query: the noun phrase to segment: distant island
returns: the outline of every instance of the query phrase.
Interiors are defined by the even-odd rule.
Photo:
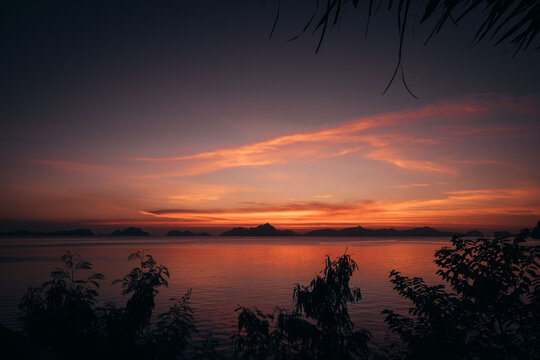
[[[392,228],[374,229],[368,229],[361,226],[339,229],[332,229],[332,228],[313,230],[303,234],[299,234],[291,230],[279,230],[267,223],[253,228],[236,227],[221,234],[221,236],[283,236],[330,237],[447,237],[456,234],[452,232],[441,231],[427,226],[404,230],[397,230]],[[465,233],[464,236],[473,237],[483,237],[482,231],[472,230]]]
[[[142,230],[141,228],[131,227],[130,227],[123,230],[116,230],[112,233],[109,235],[114,236],[150,236],[151,234]]]
[[[74,229],[76,230],[59,231],[47,232],[37,231],[19,230],[12,232],[4,233],[0,233],[1,236],[18,237],[64,237],[68,236],[75,237],[92,237],[96,235],[89,229]]]
[[[291,230],[278,230],[273,226],[268,223],[252,228],[236,227],[231,230],[222,233],[221,236],[297,236],[298,234]]]
[[[191,231],[187,231],[172,230],[168,232],[167,232],[166,236],[175,237],[185,237],[204,236],[212,236],[208,233],[204,232],[195,233]]]
[[[280,230],[268,223],[253,227],[235,227],[220,234],[220,236],[237,236],[242,237],[246,236],[261,237],[297,236],[314,237],[449,237],[458,233],[456,232],[441,231],[431,227],[426,226],[403,230],[397,230],[393,228],[371,229],[360,226],[338,229],[329,228],[313,230],[302,234],[296,232],[292,230]],[[97,235],[89,229],[80,228],[80,229],[47,232],[39,231],[19,230],[10,232],[0,233],[0,237],[93,237]],[[98,236],[151,236],[151,234],[140,228],[134,227],[129,227],[122,230],[116,230],[109,234],[101,234]],[[166,237],[208,237],[213,235],[206,232],[195,232],[188,230],[171,230],[166,233]],[[483,232],[476,230],[472,230],[462,233],[464,237],[469,237],[480,238],[484,236]],[[492,234],[494,238],[504,238],[513,236],[512,232],[504,231],[496,231]],[[531,237],[536,239],[540,239],[540,220],[530,233]]]
[[[427,226],[415,228],[407,230],[397,230],[392,228],[374,229],[368,229],[358,225],[357,227],[347,228],[337,230],[335,229],[322,229],[310,231],[304,234],[304,236],[324,236],[347,237],[380,236],[389,237],[394,236],[401,237],[405,236],[428,237],[451,236],[455,233],[440,231]]]

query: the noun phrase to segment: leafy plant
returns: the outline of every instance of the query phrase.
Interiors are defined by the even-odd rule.
[[[121,279],[114,280],[113,284],[121,284],[123,289],[122,295],[131,295],[126,304],[125,312],[126,320],[125,329],[137,335],[142,334],[146,329],[150,321],[153,310],[155,306],[155,297],[159,292],[158,287],[168,287],[169,272],[166,266],[158,265],[152,256],[144,253],[144,251],[138,251],[129,255],[128,260],[139,260],[139,265]]]
[[[365,36],[367,36],[369,26],[373,16],[382,9],[395,12],[399,41],[397,61],[392,76],[383,93],[386,93],[399,73],[404,86],[411,96],[416,97],[409,88],[405,79],[403,67],[403,59],[405,35],[409,25],[417,20],[411,17],[412,12],[421,14],[420,25],[430,21],[434,24],[425,42],[427,44],[434,35],[438,33],[449,24],[458,25],[464,18],[476,13],[478,27],[473,39],[474,44],[484,40],[493,40],[496,46],[509,41],[509,47],[513,49],[515,55],[530,48],[537,50],[540,46],[536,40],[540,30],[540,0],[429,0],[423,1],[401,0],[374,1],[344,0],[328,0],[324,1],[314,0],[312,13],[302,30],[302,34],[310,31],[319,36],[316,52],[318,52],[329,29],[340,24],[345,12],[362,7],[367,17]],[[274,33],[280,14],[280,3],[277,12],[270,36]],[[296,35],[293,39],[300,37]]]
[[[191,290],[175,302],[169,310],[159,315],[157,323],[151,325],[151,319],[159,287],[168,286],[169,273],[166,267],[157,263],[152,256],[139,251],[129,256],[129,260],[138,259],[139,263],[130,273],[112,284],[122,284],[122,295],[131,295],[124,307],[117,307],[113,304],[107,304],[103,307],[95,308],[98,295],[99,281],[105,277],[99,273],[83,278],[78,275],[81,270],[92,270],[92,263],[80,260],[80,255],[69,252],[61,257],[62,265],[50,273],[51,278],[38,288],[29,288],[19,305],[24,331],[32,341],[49,349],[58,359],[71,359],[75,358],[90,359],[100,358],[105,359],[129,358],[134,359],[176,359],[186,350],[191,333],[196,330],[193,324],[192,308],[189,306]]]
[[[80,260],[80,255],[67,251],[61,258],[62,265],[50,273],[50,279],[37,288],[29,288],[19,305],[24,331],[32,341],[47,346],[60,358],[71,358],[79,349],[87,347],[97,336],[96,330],[97,318],[94,307],[98,295],[99,281],[105,277],[101,274],[97,273],[84,278],[78,276],[81,270],[91,270],[93,266],[89,262]],[[92,351],[84,353],[81,357],[89,357]]]
[[[410,316],[404,316],[389,310],[382,311],[386,316],[385,320],[406,346],[408,359],[531,359],[540,357],[540,283],[538,275],[540,263],[540,247],[524,245],[528,232],[525,228],[513,241],[506,238],[468,240],[456,235],[452,240],[452,246],[439,249],[435,255],[435,262],[439,267],[437,273],[450,287],[452,291],[447,291],[444,285],[428,286],[421,278],[404,276],[394,270],[390,274],[391,281],[398,293],[412,301],[412,306],[409,310]]]
[[[196,331],[193,321],[193,311],[189,304],[191,295],[191,288],[183,297],[178,299],[174,298],[170,299],[175,302],[168,311],[159,315],[159,320],[151,334],[150,341],[153,347],[156,359],[175,359],[185,351],[188,345],[188,341],[192,332]]]
[[[255,308],[251,309],[243,307],[238,307],[238,331],[232,338],[236,356],[243,359],[350,359],[367,357],[370,334],[365,330],[355,330],[348,311],[348,304],[358,302],[361,298],[360,289],[349,287],[350,278],[359,267],[348,254],[344,255],[333,261],[327,256],[324,270],[314,278],[308,286],[296,285],[293,294],[296,308],[292,311],[276,308],[272,314],[265,314]]]
[[[204,340],[202,344],[197,345],[194,349],[192,360],[212,360],[223,359],[226,357],[216,349],[218,344],[211,332]]]

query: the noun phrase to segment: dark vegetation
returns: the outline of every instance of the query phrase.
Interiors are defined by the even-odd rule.
[[[428,285],[420,278],[406,276],[395,270],[390,272],[390,280],[398,294],[410,300],[409,314],[399,314],[389,309],[383,311],[389,330],[397,336],[391,343],[376,345],[367,330],[356,328],[349,315],[349,306],[361,300],[361,289],[349,287],[351,278],[360,268],[348,253],[336,259],[326,258],[323,270],[307,285],[296,284],[293,290],[294,305],[292,309],[277,308],[271,313],[264,313],[256,308],[238,306],[238,330],[231,336],[232,351],[224,353],[216,350],[216,342],[210,334],[203,342],[193,343],[191,336],[196,332],[190,300],[191,290],[179,299],[171,299],[170,309],[153,318],[155,299],[161,288],[168,286],[169,271],[166,267],[158,264],[152,256],[139,251],[128,257],[137,263],[128,274],[112,282],[128,300],[122,308],[112,303],[97,307],[98,291],[105,278],[102,274],[92,273],[93,265],[68,251],[61,259],[61,266],[50,273],[50,279],[37,288],[29,288],[19,305],[24,337],[1,328],[5,336],[14,340],[4,346],[4,353],[15,352],[14,357],[66,359],[178,359],[182,358],[205,359],[224,358],[228,355],[241,359],[540,359],[540,245],[527,245],[528,229],[513,237],[469,240],[460,235],[453,236],[450,246],[437,250],[435,260],[443,285]],[[35,356],[37,348],[42,356]]]
[[[390,280],[398,293],[413,302],[407,317],[388,310],[382,311],[387,315],[385,320],[406,347],[405,359],[540,359],[540,280],[539,276],[540,246],[525,246],[528,230],[524,230],[512,240],[505,238],[466,240],[459,236],[452,238],[452,246],[439,249],[434,256],[439,269],[437,273],[451,289],[441,285],[432,286],[425,284],[421,278],[410,278],[394,270],[390,273]]]
[[[121,285],[122,295],[129,296],[124,308],[109,303],[102,307],[96,307],[99,287],[105,276],[98,273],[87,276],[80,274],[93,269],[91,263],[81,260],[79,255],[68,252],[61,258],[62,266],[50,273],[50,279],[37,288],[29,288],[19,305],[24,331],[31,342],[42,348],[57,359],[121,359],[125,358],[138,359],[175,359],[186,349],[187,340],[195,329],[192,320],[192,310],[189,304],[190,290],[181,299],[170,299],[174,303],[167,312],[160,314],[158,322],[150,322],[155,304],[155,298],[160,288],[168,286],[169,273],[166,267],[158,264],[151,255],[139,251],[129,256],[129,260],[134,260],[138,263],[131,271],[121,279],[113,280],[113,285]]]
[[[416,97],[408,87],[405,77],[403,62],[404,46],[406,35],[416,23],[425,24],[430,28],[424,46],[439,32],[450,27],[457,26],[468,18],[475,18],[477,28],[472,38],[472,43],[476,44],[482,41],[492,41],[496,46],[503,45],[515,55],[528,49],[536,50],[540,48],[538,37],[540,30],[540,0],[429,0],[425,1],[397,0],[362,1],[358,0],[329,0],[323,1],[315,0],[300,35],[296,36],[290,40],[296,39],[302,34],[309,32],[319,37],[316,53],[320,49],[324,39],[329,30],[340,25],[345,13],[361,14],[361,18],[365,18],[365,33],[358,36],[367,36],[370,23],[377,12],[384,11],[392,12],[395,17],[399,43],[396,62],[392,75],[383,93],[386,93],[395,79],[400,77],[404,86],[411,96]],[[274,33],[280,16],[280,2],[278,2],[278,8],[270,36]]]
[[[361,293],[359,288],[350,288],[349,281],[354,272],[358,270],[358,266],[347,253],[333,261],[328,256],[325,262],[325,268],[308,286],[296,285],[293,292],[295,307],[291,310],[276,308],[272,314],[264,314],[256,308],[251,309],[243,307],[237,308],[238,316],[238,331],[232,338],[236,357],[244,359],[366,359],[369,352],[368,344],[371,334],[363,329],[355,329],[348,312],[348,305],[360,301]]]
[[[540,239],[540,220],[539,222],[538,220],[537,225],[531,232],[531,237],[536,239]]]

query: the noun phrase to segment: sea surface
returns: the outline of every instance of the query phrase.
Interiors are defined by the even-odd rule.
[[[113,302],[122,306],[127,299],[120,295],[121,288],[110,283],[128,273],[137,262],[127,260],[128,254],[142,249],[170,270],[169,287],[162,289],[156,299],[156,313],[165,311],[171,303],[170,298],[183,296],[189,288],[193,290],[191,300],[199,339],[211,332],[223,348],[230,347],[230,336],[234,333],[237,323],[235,309],[239,306],[256,307],[270,313],[276,306],[293,308],[293,288],[296,283],[307,285],[322,268],[325,257],[335,258],[347,252],[358,263],[359,269],[352,278],[352,285],[361,288],[363,300],[350,306],[350,313],[355,326],[370,330],[376,342],[383,342],[388,330],[380,311],[390,309],[406,313],[410,304],[393,290],[388,278],[389,273],[393,268],[406,275],[423,277],[428,283],[440,285],[441,281],[435,274],[434,254],[437,249],[450,244],[450,238],[361,238],[291,237],[273,238],[251,237],[202,237],[172,238],[168,237],[132,238],[97,237],[89,239],[61,238],[0,238],[0,323],[15,330],[22,328],[18,318],[18,303],[29,286],[39,286],[60,263],[60,258],[68,249],[94,265],[94,269],[87,273],[100,272],[106,276],[100,288],[100,303]]]

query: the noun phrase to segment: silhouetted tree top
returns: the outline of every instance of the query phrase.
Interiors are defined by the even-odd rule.
[[[532,48],[536,51],[540,46],[536,41],[540,28],[540,0],[427,0],[423,1],[397,0],[362,1],[356,0],[315,0],[311,16],[304,26],[300,35],[295,36],[292,40],[309,31],[320,36],[316,51],[318,52],[329,28],[333,27],[339,24],[345,12],[352,8],[364,11],[367,15],[365,36],[367,36],[370,22],[374,14],[382,10],[395,12],[399,34],[399,45],[397,62],[392,77],[384,91],[385,94],[400,71],[403,84],[411,95],[416,98],[408,87],[404,76],[402,62],[403,47],[407,26],[416,19],[411,19],[411,13],[422,13],[419,23],[434,22],[433,28],[425,40],[425,45],[449,23],[457,25],[465,18],[473,14],[479,16],[478,27],[473,38],[474,43],[486,40],[494,41],[495,46],[508,42],[515,55],[522,51]],[[272,36],[278,22],[280,11],[279,4],[275,20],[270,36]]]
[[[390,310],[383,311],[390,329],[398,335],[407,348],[406,359],[538,359],[540,355],[540,268],[540,246],[527,245],[528,229],[524,229],[512,240],[507,237],[491,239],[481,238],[473,240],[455,236],[452,240],[451,246],[443,247],[436,252],[434,261],[438,267],[437,273],[446,285],[428,285],[419,277],[408,277],[395,270],[390,273],[390,280],[397,292],[412,302],[409,312],[410,316],[402,315]]]
[[[350,279],[359,266],[347,253],[334,260],[326,257],[323,270],[306,286],[296,284],[293,291],[294,309],[290,310],[276,307],[273,313],[265,314],[256,308],[252,309],[240,306],[236,309],[238,313],[238,330],[232,337],[235,358],[242,359],[280,360],[295,359],[323,359],[330,360],[367,359],[369,353],[368,344],[372,335],[366,330],[355,328],[349,314],[348,305],[358,303],[361,299],[360,288],[350,287]]]
[[[539,222],[538,220],[537,225],[531,232],[531,237],[536,239],[540,239],[540,220]]]

